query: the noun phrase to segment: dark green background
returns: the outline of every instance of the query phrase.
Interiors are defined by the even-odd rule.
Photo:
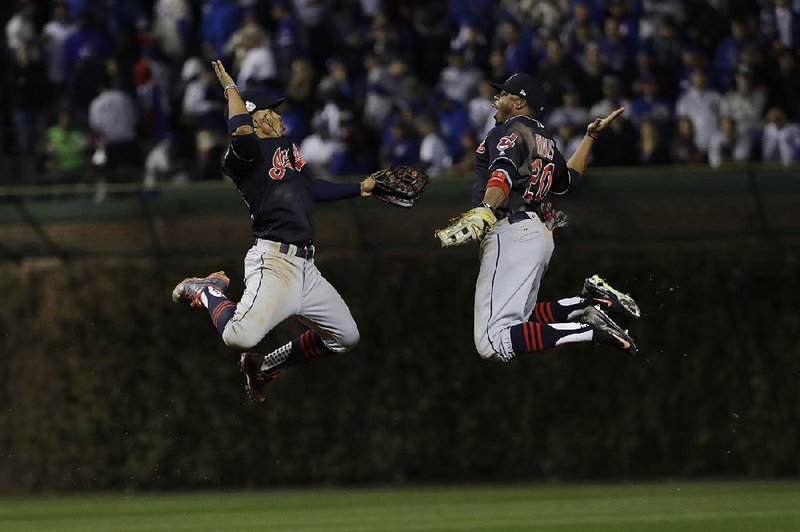
[[[632,479],[709,476],[782,477],[800,474],[800,359],[797,252],[800,247],[800,197],[797,177],[787,171],[739,170],[727,172],[592,174],[584,191],[558,201],[571,217],[571,226],[556,232],[557,248],[541,290],[542,300],[575,295],[585,277],[596,272],[637,297],[644,314],[638,323],[625,322],[642,347],[638,358],[592,345],[567,346],[500,365],[481,361],[472,347],[472,310],[477,248],[438,250],[431,233],[468,204],[469,181],[433,183],[417,209],[407,212],[366,199],[319,207],[318,266],[344,296],[361,328],[362,342],[353,352],[284,371],[261,406],[246,404],[236,354],[222,344],[204,312],[172,304],[168,294],[179,279],[224,268],[232,278],[231,296],[241,295],[242,258],[249,244],[245,206],[230,187],[170,188],[146,195],[122,193],[100,204],[63,190],[31,198],[8,189],[0,204],[0,492],[92,490],[347,483],[533,479]],[[275,348],[303,330],[287,321],[265,338],[263,349]]]

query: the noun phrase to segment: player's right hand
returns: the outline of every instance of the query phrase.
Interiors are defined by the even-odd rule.
[[[219,60],[212,61],[212,65],[220,83],[223,88],[230,85],[235,85],[233,78],[227,73],[221,61]]]
[[[604,129],[620,115],[624,112],[625,108],[621,107],[614,111],[604,118],[597,118],[591,123],[587,127],[587,135],[593,136],[598,134]]]

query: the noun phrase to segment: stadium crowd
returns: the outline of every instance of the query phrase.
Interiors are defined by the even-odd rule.
[[[223,96],[209,61],[220,57],[243,89],[258,88],[290,98],[280,110],[289,132],[313,171],[321,175],[362,175],[386,165],[408,164],[426,167],[431,175],[469,175],[476,145],[493,124],[489,80],[501,81],[517,70],[536,75],[550,100],[543,116],[567,158],[575,149],[589,120],[623,104],[628,112],[595,144],[593,165],[723,164],[750,161],[778,161],[787,165],[800,159],[800,0],[96,0],[11,1],[5,9],[5,149],[19,164],[19,174],[30,182],[97,179],[147,182],[220,179],[219,158],[226,144]]]

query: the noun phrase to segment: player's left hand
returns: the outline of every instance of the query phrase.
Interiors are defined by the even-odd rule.
[[[361,197],[367,197],[372,195],[372,191],[376,185],[376,181],[374,177],[369,176],[360,182]]]
[[[450,225],[435,232],[435,236],[440,240],[442,247],[448,247],[464,245],[473,242],[479,242],[490,231],[497,221],[495,216],[490,209],[482,206],[478,206],[450,221]]]
[[[212,60],[212,65],[220,83],[223,88],[230,85],[235,85],[233,78],[227,73],[224,66],[220,60]],[[225,96],[227,97],[227,93]]]
[[[591,123],[587,127],[587,135],[594,136],[598,134],[603,130],[610,124],[619,116],[623,113],[625,109],[624,107],[620,107],[604,118],[597,118]]]

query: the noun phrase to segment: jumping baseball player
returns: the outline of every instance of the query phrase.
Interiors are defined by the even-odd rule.
[[[548,194],[564,194],[577,187],[587,166],[592,144],[599,134],[625,110],[620,108],[588,125],[585,137],[572,157],[567,162],[556,146],[552,136],[537,118],[544,105],[543,90],[532,77],[519,72],[500,84],[492,84],[499,92],[493,100],[496,124],[477,149],[473,190],[473,208],[436,234],[444,247],[480,240],[480,268],[476,286],[474,309],[474,341],[481,358],[507,362],[515,356],[573,342],[591,342],[613,346],[632,354],[638,351],[634,340],[607,316],[603,310],[615,311],[630,317],[639,317],[639,308],[629,296],[613,288],[596,275],[586,279],[581,296],[550,302],[537,302],[539,287],[554,249],[552,233],[537,213]]]
[[[338,184],[309,178],[303,171],[304,161],[291,139],[283,135],[284,125],[280,116],[275,110],[284,100],[268,101],[261,93],[245,91],[241,94],[219,60],[212,64],[228,101],[226,114],[230,139],[222,164],[223,171],[238,187],[250,212],[255,243],[245,257],[245,292],[238,303],[229,300],[224,294],[230,282],[222,271],[203,278],[186,278],[177,285],[172,294],[173,300],[205,307],[226,345],[240,349],[252,349],[275,325],[293,315],[310,328],[297,338],[266,356],[247,352],[240,356],[240,369],[246,380],[246,389],[252,400],[259,402],[265,400],[265,385],[276,377],[279,370],[299,363],[352,349],[359,342],[359,331],[347,306],[340,295],[318,270],[314,262],[314,245],[313,201],[329,201],[360,196],[370,196],[376,180],[371,176],[356,184]]]

